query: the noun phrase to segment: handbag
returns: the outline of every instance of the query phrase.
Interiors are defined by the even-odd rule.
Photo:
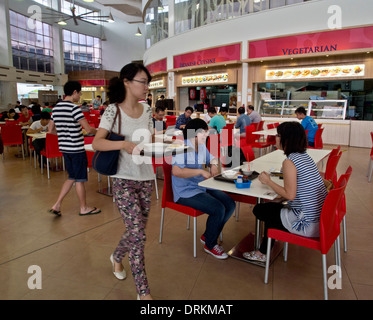
[[[100,174],[110,176],[116,174],[118,165],[118,161],[120,152],[120,150],[111,150],[109,151],[96,151],[92,159],[92,167]],[[125,140],[124,136],[120,134],[121,126],[121,117],[119,107],[116,103],[117,110],[111,129],[106,138],[107,140],[114,141],[123,141]],[[115,122],[118,117],[118,123],[119,133],[112,132]]]

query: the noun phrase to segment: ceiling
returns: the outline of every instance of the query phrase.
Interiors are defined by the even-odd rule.
[[[142,0],[96,0],[94,1],[106,7],[110,7],[113,15],[117,15],[122,19],[129,23],[143,23],[142,16]]]

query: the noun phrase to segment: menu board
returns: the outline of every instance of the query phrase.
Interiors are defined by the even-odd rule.
[[[162,87],[164,86],[164,81],[162,80],[156,80],[158,81],[153,81],[149,83],[149,88],[152,89]]]
[[[182,77],[182,84],[184,85],[193,84],[212,83],[216,83],[227,82],[228,80],[228,73],[221,73],[217,74],[201,75],[192,76]]]
[[[266,70],[266,80],[276,80],[281,79],[285,80],[296,79],[302,79],[325,78],[348,77],[364,76],[365,72],[365,67],[364,63],[359,65],[346,65],[326,66],[303,68],[293,68],[270,70]]]

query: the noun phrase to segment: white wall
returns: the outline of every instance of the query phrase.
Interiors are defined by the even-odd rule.
[[[369,25],[373,25],[373,0],[315,0],[306,3],[302,3],[250,14],[240,17],[211,24],[165,39],[157,43],[147,50],[144,55],[144,63],[148,64],[167,57],[172,61],[173,55],[226,44],[251,40],[275,37],[297,33],[309,33],[315,31],[323,31],[328,30],[328,21],[331,15],[328,12],[328,8],[332,5],[338,5],[342,11],[342,28],[346,28],[356,26]],[[242,55],[243,59],[247,58],[247,50],[243,50]]]

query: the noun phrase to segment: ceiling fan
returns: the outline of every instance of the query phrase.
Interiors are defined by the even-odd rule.
[[[114,22],[114,19],[111,13],[108,15],[96,15],[94,14],[101,11],[99,10],[93,10],[77,15],[76,12],[75,0],[72,0],[71,3],[70,12],[71,10],[71,16],[60,12],[58,24],[62,25],[66,25],[66,21],[73,19],[75,25],[78,26],[79,24],[79,20],[84,20],[94,22]],[[57,18],[53,13],[50,17],[45,17],[45,15],[44,14],[44,18]],[[48,8],[48,9],[53,10],[53,9]]]

